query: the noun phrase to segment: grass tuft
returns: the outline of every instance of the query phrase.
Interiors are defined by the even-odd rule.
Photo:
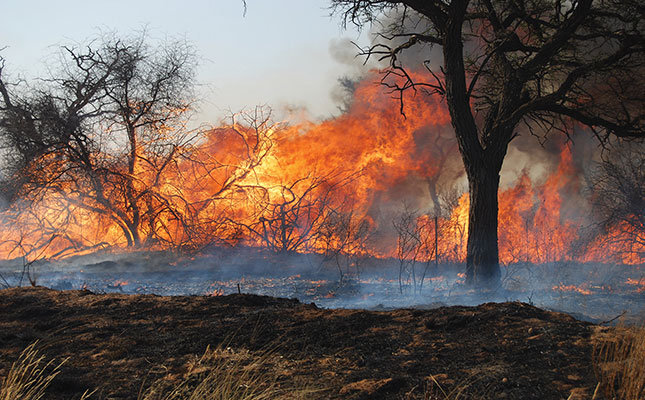
[[[53,380],[60,372],[61,366],[67,361],[66,359],[57,364],[52,360],[45,362],[44,356],[40,355],[36,348],[37,342],[34,342],[21,353],[17,361],[13,363],[8,375],[0,382],[0,400],[38,400],[43,398],[46,390]]]
[[[616,328],[616,334],[602,339],[594,348],[594,363],[596,375],[599,382],[593,397],[598,399],[600,394],[613,399],[636,400],[645,398],[645,327],[631,327],[629,328]]]
[[[317,390],[302,389],[295,387],[285,387],[279,384],[279,375],[273,371],[271,365],[276,354],[271,351],[264,351],[257,355],[245,350],[235,351],[229,347],[213,349],[208,347],[204,355],[193,363],[188,372],[179,383],[168,385],[168,377],[162,378],[149,387],[145,392],[139,394],[138,400],[237,400],[304,399]]]

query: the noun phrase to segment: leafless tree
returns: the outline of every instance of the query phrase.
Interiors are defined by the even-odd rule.
[[[599,232],[604,242],[621,257],[633,253],[645,258],[645,145],[632,143],[617,143],[606,153],[604,159],[598,163],[589,180],[592,199],[596,216],[599,220]]]
[[[543,137],[550,132],[569,133],[574,126],[585,126],[603,141],[610,135],[625,137],[643,137],[645,80],[641,78],[645,62],[643,29],[645,9],[639,0],[518,1],[514,0],[330,0],[334,10],[345,17],[345,21],[365,27],[387,14],[396,22],[378,28],[383,41],[363,50],[364,55],[390,62],[381,82],[399,95],[403,112],[404,93],[418,90],[445,97],[469,183],[470,205],[466,275],[468,284],[496,287],[500,276],[497,234],[497,222],[499,175],[509,144],[517,134],[519,125],[523,125],[534,135]],[[428,54],[419,65],[405,64],[406,55]],[[414,72],[425,68],[428,78],[419,78]]]
[[[267,194],[255,205],[260,209],[257,220],[247,223],[243,223],[249,233],[267,248],[278,253],[305,252],[314,251],[315,244],[319,236],[333,206],[335,191],[345,181],[336,174],[330,176],[323,177],[313,176],[306,176],[291,183],[262,188]]]
[[[167,214],[162,220],[162,229],[158,230],[159,239],[171,247],[198,248],[212,244],[237,244],[248,231],[243,225],[250,220],[257,220],[267,203],[268,193],[256,170],[272,152],[274,135],[280,132],[282,124],[272,121],[270,108],[256,107],[232,114],[217,128],[202,133],[197,143],[186,148],[179,159],[175,173],[167,183],[168,189],[165,197],[171,206],[159,210]],[[245,210],[247,215],[234,215],[241,210]]]
[[[398,276],[400,293],[403,293],[404,285],[411,285],[415,293],[417,289],[417,273],[416,268],[423,246],[423,238],[419,228],[418,221],[419,216],[418,212],[410,208],[409,204],[404,204],[403,210],[393,221],[393,225],[397,233],[397,245],[396,249],[399,262],[399,272]]]
[[[461,257],[459,250],[460,244],[464,237],[463,227],[457,219],[451,218],[450,212],[457,205],[456,201],[447,200],[453,196],[444,192],[442,197],[447,199],[440,201],[441,207],[437,209],[433,207],[433,212],[439,212],[443,217],[420,213],[404,204],[403,209],[392,222],[397,233],[397,258],[399,262],[399,277],[400,291],[403,292],[403,287],[407,285],[412,287],[414,294],[420,294],[423,289],[424,282],[433,268],[437,273],[440,259],[442,263],[449,262],[459,262]],[[418,271],[417,267],[422,267]]]
[[[365,217],[360,217],[355,208],[342,203],[332,208],[330,207],[324,222],[320,227],[317,237],[319,244],[318,246],[324,257],[324,261],[333,261],[338,269],[340,285],[344,283],[349,275],[360,276],[362,264],[370,256],[369,243],[373,227]]]
[[[171,168],[184,147],[192,138],[185,125],[195,99],[193,90],[196,58],[190,46],[184,42],[170,42],[158,47],[150,47],[143,35],[124,39],[110,35],[97,39],[84,46],[61,48],[60,68],[33,88],[23,88],[9,85],[0,74],[0,104],[0,128],[4,145],[12,156],[14,182],[20,183],[10,192],[32,203],[58,196],[76,208],[105,218],[119,227],[127,244],[134,247],[154,237],[160,209],[169,206],[160,189],[162,176]]]
[[[216,129],[189,130],[186,124],[195,100],[193,90],[195,61],[190,47],[181,41],[156,48],[149,47],[142,36],[126,40],[108,37],[81,49],[64,47],[61,72],[36,89],[17,91],[0,79],[0,92],[3,96],[1,128],[5,146],[16,154],[13,173],[22,182],[13,192],[22,199],[12,206],[16,216],[13,230],[41,245],[54,236],[59,247],[64,242],[67,249],[101,243],[108,229],[115,226],[122,232],[122,243],[131,246],[160,244],[165,248],[199,248],[214,243],[230,243],[240,240],[245,233],[234,218],[246,223],[271,208],[269,189],[259,180],[256,171],[273,147],[272,135],[280,130],[280,124],[272,121],[270,108],[260,107],[233,114]],[[290,209],[288,218],[295,216],[300,225],[306,216],[311,222],[321,198],[307,202],[324,184],[317,180],[303,195],[292,187],[283,187],[283,203],[275,211]],[[278,222],[264,214],[266,225],[263,237],[269,239]],[[281,236],[283,250],[300,249],[302,243],[291,243],[290,234]],[[292,221],[286,221],[282,231],[287,232]],[[241,210],[250,211],[248,215],[235,215]],[[94,232],[88,239],[86,231]],[[302,198],[290,198],[291,193]]]
[[[462,171],[455,171],[453,166],[450,165],[451,157],[455,154],[457,146],[456,139],[441,132],[432,137],[432,143],[429,149],[430,154],[429,159],[432,160],[432,167],[436,172],[426,177],[430,197],[433,203],[433,215],[437,217],[444,216],[446,212],[450,212],[450,210],[446,210],[441,201],[442,182],[452,182],[464,174]]]
[[[438,193],[439,205],[439,217],[437,220],[436,236],[437,245],[436,256],[443,263],[451,263],[456,264],[463,263],[465,252],[465,247],[467,236],[467,221],[461,216],[456,213],[460,206],[463,190],[455,186],[441,188]],[[434,246],[435,234],[434,230],[434,221],[430,221],[430,218],[426,218],[426,226],[425,231],[428,232],[426,240],[430,246]],[[433,208],[433,214],[426,217],[433,217],[437,210]],[[434,249],[431,250],[434,256]]]

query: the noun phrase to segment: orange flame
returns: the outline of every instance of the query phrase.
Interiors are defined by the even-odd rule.
[[[397,242],[391,220],[406,199],[421,210],[414,229],[425,249],[419,255],[424,261],[433,260],[461,262],[465,261],[469,202],[467,193],[458,197],[449,210],[437,211],[437,188],[449,186],[462,175],[448,112],[439,97],[427,96],[420,92],[406,100],[406,119],[372,74],[357,86],[352,106],[346,114],[320,123],[306,122],[288,126],[273,124],[265,118],[238,121],[204,133],[201,140],[176,151],[181,154],[161,174],[154,163],[138,163],[135,182],[153,194],[139,206],[150,222],[139,227],[148,246],[165,248],[186,245],[197,247],[219,240],[234,244],[240,242],[286,251],[343,252],[353,255],[390,257],[397,254]],[[499,192],[499,245],[501,262],[606,261],[615,259],[628,264],[645,263],[645,250],[641,244],[627,243],[618,226],[609,236],[615,240],[595,239],[586,247],[580,246],[580,231],[586,221],[566,209],[565,200],[569,193],[581,193],[570,149],[563,145],[558,168],[541,184],[533,182],[527,173],[521,175],[515,185]],[[62,256],[107,246],[126,246],[122,230],[108,215],[94,212],[77,192],[52,191],[37,203],[28,205],[19,204],[4,213],[0,252],[4,259],[28,254],[30,258]],[[368,232],[381,231],[367,240]]]
[[[568,285],[560,284],[561,285],[554,286],[553,285],[552,290],[556,291],[567,292],[576,292],[585,295],[591,295],[592,293],[590,290],[583,286]]]

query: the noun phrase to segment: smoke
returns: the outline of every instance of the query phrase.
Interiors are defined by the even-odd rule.
[[[355,43],[348,38],[343,38],[341,39],[334,39],[329,42],[329,54],[333,60],[345,66],[349,67],[349,75],[353,77],[360,77],[365,75],[369,70],[379,66],[373,62],[365,62],[366,60],[357,54],[359,49]]]
[[[432,25],[428,20],[413,10],[402,7],[393,8],[393,9],[382,15],[372,28],[371,33],[372,40],[370,46],[376,46],[382,49],[393,49],[407,42],[413,34],[425,35],[434,33]],[[443,55],[440,47],[424,43],[418,43],[400,53],[398,60],[401,66],[408,69],[419,69],[424,65],[434,71],[438,71],[439,67],[443,65]]]
[[[341,284],[335,263],[315,254],[275,254],[255,248],[241,246],[234,248],[216,248],[190,256],[148,251],[118,252],[104,251],[57,261],[45,261],[36,267],[35,274],[37,284],[62,290],[88,289],[96,293],[113,293],[175,295],[227,295],[239,292],[290,298],[328,308],[361,308],[386,309],[403,307],[428,308],[451,305],[474,305],[492,301],[519,301],[528,302],[540,307],[568,312],[577,317],[593,321],[608,320],[626,311],[628,321],[643,317],[639,291],[645,286],[638,284],[642,268],[601,264],[545,263],[531,266],[515,265],[503,267],[503,286],[490,293],[479,293],[465,286],[463,276],[453,264],[442,263],[437,267],[432,264],[418,263],[416,267],[419,273],[415,288],[412,281],[399,279],[398,261],[394,259],[373,260]],[[0,261],[0,273],[12,285],[17,285],[20,277],[20,265]],[[421,273],[425,274],[421,285]]]
[[[331,89],[330,94],[331,99],[337,106],[340,112],[344,113],[348,112],[351,106],[356,86],[368,75],[370,70],[379,67],[373,62],[367,62],[358,55],[358,48],[356,44],[346,37],[342,39],[334,39],[329,42],[329,54],[334,61],[346,67],[345,74],[337,79],[337,84]]]

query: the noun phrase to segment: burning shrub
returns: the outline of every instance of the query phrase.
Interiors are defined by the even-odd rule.
[[[193,86],[195,71],[195,57],[190,46],[184,42],[175,42],[154,48],[148,45],[145,36],[122,38],[108,35],[83,47],[61,47],[60,69],[33,90],[10,93],[4,81],[0,80],[3,97],[2,114],[2,137],[11,154],[12,179],[20,184],[14,192],[22,201],[15,199],[13,209],[17,224],[14,228],[21,236],[27,237],[32,247],[38,247],[55,237],[52,252],[104,242],[137,246],[154,236],[160,218],[170,206],[170,196],[162,190],[165,176],[176,166],[175,160],[183,154],[191,136],[185,125],[185,121],[194,101]]]
[[[320,229],[318,250],[324,255],[324,261],[333,261],[338,269],[340,283],[344,285],[346,277],[359,277],[365,260],[372,256],[370,245],[371,236],[373,232],[373,223],[366,217],[360,215],[354,208],[347,210],[341,210],[331,209]]]
[[[645,184],[645,143],[619,142],[612,147],[602,162],[598,163],[590,179],[590,188],[596,213],[600,219],[598,243],[606,249],[610,249],[617,258],[625,262],[636,263],[641,262],[645,256]]]

